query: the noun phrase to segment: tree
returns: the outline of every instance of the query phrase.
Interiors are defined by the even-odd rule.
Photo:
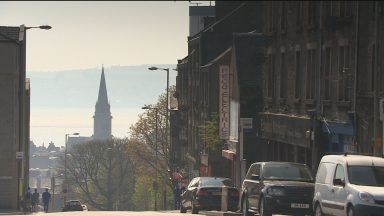
[[[221,139],[219,135],[219,118],[218,114],[215,112],[211,114],[211,116],[210,120],[204,122],[204,124],[200,125],[199,126],[199,134],[200,138],[204,141],[205,145],[206,148],[210,150],[215,150],[218,148],[223,146],[225,142],[225,140]]]
[[[99,210],[130,210],[133,208],[132,201],[132,195],[134,190],[135,178],[135,164],[129,153],[129,140],[125,139],[111,139],[113,140],[93,141],[87,142],[72,146],[69,150],[67,158],[67,177],[72,187],[71,191],[75,192],[78,196],[84,199],[91,206]],[[63,161],[61,157],[59,172],[64,170]]]
[[[155,174],[157,169],[159,177],[159,188],[164,189],[162,195],[165,196],[165,193],[172,194],[167,191],[171,191],[172,183],[170,180],[171,174],[169,171],[171,166],[169,158],[170,156],[169,128],[167,129],[166,121],[167,114],[166,91],[160,95],[156,104],[152,108],[145,111],[144,114],[139,115],[139,119],[135,124],[130,127],[130,139],[136,145],[133,145],[131,151],[135,154],[142,165],[146,167],[146,171]],[[157,144],[156,141],[156,113],[158,118],[157,125]],[[170,91],[175,88],[175,86],[171,86]]]

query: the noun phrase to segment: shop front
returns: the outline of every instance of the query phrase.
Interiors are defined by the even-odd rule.
[[[325,142],[324,145],[324,151],[327,153],[346,153],[344,152],[357,153],[357,143],[355,142],[353,125],[349,123],[338,122],[322,121],[322,130]]]

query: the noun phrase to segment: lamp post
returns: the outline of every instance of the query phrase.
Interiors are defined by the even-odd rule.
[[[67,148],[68,136],[71,135],[79,135],[79,133],[74,133],[72,134],[65,134],[65,148],[64,165],[65,169],[64,173],[65,177],[64,176],[65,180],[65,188],[64,203],[66,202],[66,198],[68,193],[68,189],[67,176]]]
[[[167,103],[166,106],[166,142],[169,143],[170,143],[169,134],[169,68],[168,68],[150,67],[149,70],[163,70],[167,72],[167,80],[166,103]],[[165,202],[166,196],[166,191],[164,188],[164,197],[163,204],[165,210],[166,208],[166,200]],[[171,151],[173,150],[172,146],[169,146],[170,152],[170,154],[174,154]],[[173,157],[169,157],[171,161],[172,158]],[[172,161],[171,165],[173,163]]]
[[[25,27],[25,25],[20,25],[19,30],[18,40],[12,37],[5,34],[0,31],[0,35],[6,39],[18,45],[18,49],[19,61],[18,59],[19,67],[19,87],[18,91],[19,101],[19,142],[17,150],[19,152],[24,152],[23,144],[27,143],[26,145],[28,148],[29,136],[26,131],[25,126],[26,123],[24,122],[26,117],[24,112],[25,90],[26,64],[26,30],[33,28],[48,29],[52,28],[48,25],[36,27]],[[23,173],[24,169],[23,168],[23,161],[17,161],[18,187],[18,193],[17,208],[21,207],[20,206],[20,201],[24,191],[25,187],[21,187],[22,182],[24,178]]]
[[[149,106],[145,105],[147,106],[143,106],[142,109],[148,110],[152,109],[155,110],[155,159],[156,161],[155,160],[156,179],[154,183],[154,187],[156,184],[155,193],[155,211],[157,211],[157,188],[158,170],[158,145],[157,141],[158,131],[158,108]]]

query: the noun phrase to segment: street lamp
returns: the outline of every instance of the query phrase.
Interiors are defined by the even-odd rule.
[[[65,155],[64,160],[65,158],[64,164],[65,170],[64,175],[65,173],[65,185],[66,185],[65,189],[66,189],[65,193],[67,193],[68,193],[68,189],[67,176],[67,148],[68,136],[71,135],[79,135],[79,133],[74,133],[72,134],[65,134]],[[66,194],[65,194],[64,199],[64,204],[66,200]]]
[[[155,194],[155,211],[157,211],[157,188],[158,170],[158,145],[157,141],[158,131],[158,108],[146,105],[142,107],[142,109],[149,110],[153,109],[154,110],[155,110],[155,145],[155,159],[156,159],[155,163],[156,177],[156,181],[154,182],[154,186],[156,183]]]

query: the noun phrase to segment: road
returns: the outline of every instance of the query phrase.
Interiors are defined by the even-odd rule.
[[[161,211],[156,212],[152,211],[139,212],[121,211],[85,211],[83,212],[65,212],[47,213],[41,212],[32,214],[32,215],[37,216],[44,216],[42,215],[51,216],[168,216],[166,215],[173,216],[180,216],[193,215],[189,212],[185,214],[179,213],[179,211],[167,211],[159,212]]]

